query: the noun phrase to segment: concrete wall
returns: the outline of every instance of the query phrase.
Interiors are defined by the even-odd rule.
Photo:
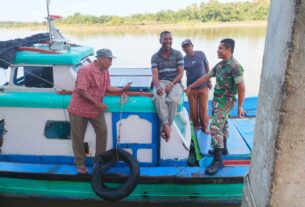
[[[275,154],[276,158],[275,161],[274,174],[271,191],[270,206],[282,207],[286,206],[295,207],[305,206],[305,123],[305,1],[298,0],[296,4],[296,16],[292,36],[292,43],[290,52],[282,95],[283,99],[282,107],[280,117],[280,123],[279,134],[276,143]]]
[[[305,1],[297,0],[272,0],[269,17],[268,26],[260,88],[258,110],[254,138],[254,145],[252,157],[252,163],[250,171],[250,181],[256,206],[260,207],[269,206],[283,207],[292,206],[305,206],[305,194],[303,193],[305,189],[305,134],[305,51]],[[251,207],[251,197],[249,193],[249,188],[245,186],[242,206]]]

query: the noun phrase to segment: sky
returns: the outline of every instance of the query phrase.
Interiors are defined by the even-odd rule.
[[[77,12],[84,14],[88,14],[100,16],[101,15],[111,15],[126,16],[138,13],[154,13],[163,10],[176,10],[184,8],[189,5],[193,4],[197,4],[208,0],[51,0],[50,7],[50,14],[63,16],[64,17],[71,15]],[[24,22],[31,21],[35,21],[42,22],[46,16],[46,0],[0,0],[0,21],[20,21]],[[221,2],[233,2],[238,0],[218,0]],[[242,1],[246,0],[239,0]]]

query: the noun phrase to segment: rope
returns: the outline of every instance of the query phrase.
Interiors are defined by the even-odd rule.
[[[118,149],[120,144],[121,134],[122,119],[123,111],[123,107],[124,105],[127,101],[127,96],[128,95],[124,96],[122,94],[121,99],[119,103],[121,104],[120,111],[120,117],[119,121],[117,137],[116,148],[116,154],[117,160],[119,160],[118,153]]]
[[[54,83],[47,80],[43,78],[41,78],[41,77],[34,74],[28,71],[24,70],[24,72],[29,74],[37,78],[38,79],[39,79],[43,81],[56,87],[62,89],[60,90],[65,90],[65,89],[59,86],[54,84]]]
[[[0,58],[0,60],[8,64],[9,65],[12,63],[8,62],[4,59]]]
[[[245,176],[245,183],[249,192],[251,199],[251,205],[255,207],[257,207],[255,203],[255,201],[251,186],[250,181],[249,174],[248,172]]]

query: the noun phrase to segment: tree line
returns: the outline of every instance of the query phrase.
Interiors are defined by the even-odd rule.
[[[209,0],[207,3],[203,2],[200,4],[194,4],[182,9],[176,11],[170,10],[163,10],[156,13],[152,13],[136,14],[124,17],[113,15],[103,15],[99,16],[91,15],[85,15],[78,12],[73,15],[67,17],[56,21],[58,24],[65,25],[81,25],[79,24],[88,25],[140,25],[163,24],[187,23],[192,22],[196,23],[201,22],[223,22],[244,21],[267,20],[269,9],[269,0],[255,0],[243,2],[220,3],[218,0]],[[12,22],[1,22],[1,24],[12,24],[15,26],[24,25],[24,23]],[[34,26],[38,24],[44,25],[45,23],[26,23],[30,26]]]

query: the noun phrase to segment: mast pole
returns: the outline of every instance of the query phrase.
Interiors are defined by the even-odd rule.
[[[48,26],[49,38],[49,47],[51,46],[52,42],[51,26],[51,21],[50,23],[51,19],[49,18],[51,18],[49,12],[49,8],[50,0],[46,0],[47,10],[47,19],[46,17]]]

